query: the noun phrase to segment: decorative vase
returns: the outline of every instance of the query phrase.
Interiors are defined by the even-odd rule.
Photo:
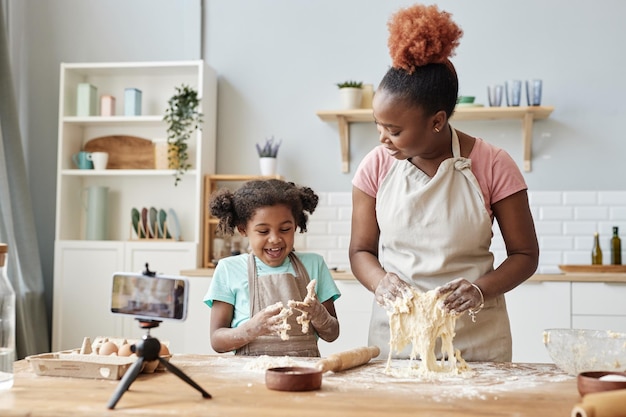
[[[259,160],[260,167],[260,171],[262,176],[272,176],[276,175],[277,171],[277,158],[271,157],[260,157]]]
[[[342,109],[357,109],[361,107],[362,97],[363,92],[361,88],[345,87],[339,89],[341,104]]]

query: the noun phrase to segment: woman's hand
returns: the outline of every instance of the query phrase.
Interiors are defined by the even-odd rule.
[[[438,294],[443,295],[448,294],[443,303],[446,311],[460,314],[466,311],[477,313],[484,306],[484,299],[481,289],[475,284],[473,284],[464,278],[458,278],[438,288]]]
[[[391,308],[391,304],[399,297],[409,300],[413,298],[413,293],[409,284],[402,280],[394,273],[387,272],[381,280],[375,290],[375,296],[377,303],[387,309]]]

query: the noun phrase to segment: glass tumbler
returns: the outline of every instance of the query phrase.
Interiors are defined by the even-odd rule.
[[[543,80],[539,79],[526,80],[526,90],[528,106],[541,106],[542,90],[542,81]]]
[[[521,87],[522,85],[521,80],[510,80],[505,82],[506,96],[506,100],[507,106],[519,106],[521,101]]]
[[[502,99],[503,93],[503,85],[491,85],[487,87],[488,93],[488,102],[490,107],[496,107],[501,106]]]

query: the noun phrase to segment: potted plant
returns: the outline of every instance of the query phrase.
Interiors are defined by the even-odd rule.
[[[360,108],[362,99],[362,91],[363,83],[359,81],[352,81],[351,80],[335,84],[339,87],[340,93],[341,107],[344,109],[353,109]]]
[[[188,147],[188,141],[193,133],[197,130],[201,129],[202,119],[202,115],[198,110],[200,102],[197,91],[188,85],[184,84],[175,88],[176,92],[168,101],[168,105],[163,120],[168,123],[167,134],[169,168],[176,170],[174,174],[175,178],[175,187],[181,180],[183,174],[192,166],[189,162]]]
[[[270,138],[266,138],[264,146],[260,146],[257,142],[256,147],[259,158],[261,173],[263,176],[267,176],[276,175],[277,169],[277,154],[281,144],[282,144],[282,140],[275,143],[275,139],[273,136]]]

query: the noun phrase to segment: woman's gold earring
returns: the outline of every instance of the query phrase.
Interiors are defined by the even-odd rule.
[[[436,127],[434,129],[436,133],[439,133],[440,131],[440,129]]]

